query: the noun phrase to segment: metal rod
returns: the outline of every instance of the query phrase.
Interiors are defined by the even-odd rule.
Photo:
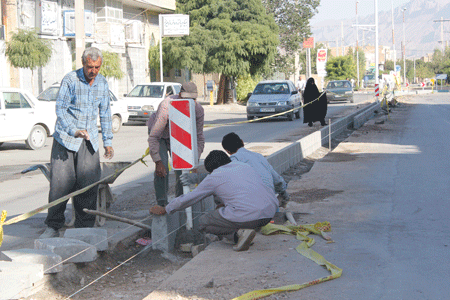
[[[97,211],[95,210],[83,209],[84,212],[88,214],[95,215],[96,215],[110,219],[133,225],[137,227],[139,227],[149,231],[151,231],[151,227],[147,225],[140,223],[140,222],[121,217],[120,217],[103,212]]]
[[[329,126],[329,149],[331,152],[331,119],[329,119],[329,124],[328,122]]]

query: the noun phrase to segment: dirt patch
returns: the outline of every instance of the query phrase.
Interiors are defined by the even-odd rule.
[[[324,189],[310,189],[308,190],[303,190],[291,194],[291,201],[293,201],[299,203],[310,203],[318,201],[322,201],[329,197],[330,197],[343,192],[344,191],[335,191]]]
[[[357,155],[353,155],[349,153],[331,152],[323,158],[320,160],[323,162],[346,162],[355,160],[357,157]]]

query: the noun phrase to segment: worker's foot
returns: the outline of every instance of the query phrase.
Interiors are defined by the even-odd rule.
[[[256,231],[252,229],[242,229],[237,232],[238,240],[236,246],[233,247],[233,250],[238,251],[245,251],[249,249],[250,245],[256,234]]]
[[[39,237],[39,239],[44,239],[48,238],[59,237],[59,231],[54,229],[55,228],[48,227],[47,228]]]
[[[311,127],[313,126],[313,123],[312,122],[308,122],[308,126]]]

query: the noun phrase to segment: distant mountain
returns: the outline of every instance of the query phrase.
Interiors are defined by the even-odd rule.
[[[412,0],[403,6],[394,9],[394,14],[395,44],[398,58],[401,54],[401,43],[403,40],[403,16],[402,7],[406,7],[405,16],[405,29],[406,51],[407,57],[415,56],[419,57],[432,52],[437,48],[442,49],[441,39],[441,22],[433,22],[442,18],[450,20],[450,0]],[[341,24],[343,24],[344,41],[344,45],[354,45],[356,41],[356,27],[351,27],[356,21],[354,10],[351,18],[336,20],[329,20],[311,24],[314,37],[317,42],[324,41],[332,41],[331,47],[335,47],[336,39],[341,47]],[[390,7],[388,11],[379,11],[386,8],[379,8],[378,18],[379,20],[379,45],[388,46],[392,48],[392,15]],[[359,29],[359,44],[362,45],[368,44],[375,45],[375,32],[365,31]],[[358,24],[375,24],[375,18],[374,13],[363,18],[359,16]],[[448,42],[450,47],[450,22],[444,22],[444,41]],[[365,41],[362,41],[364,36]]]

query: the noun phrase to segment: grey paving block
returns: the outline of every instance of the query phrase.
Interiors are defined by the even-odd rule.
[[[39,239],[35,240],[35,249],[39,249],[48,250],[52,252],[61,256],[63,262],[74,262],[72,263],[89,262],[94,261],[97,257],[97,248],[92,245],[79,240],[67,238],[51,238],[47,239]]]
[[[107,230],[98,228],[74,228],[70,229],[67,229],[64,234],[64,238],[70,238],[79,240],[95,246],[98,251],[104,251],[108,250]]]
[[[15,250],[2,251],[0,254],[0,260],[7,261],[27,263],[39,264],[43,265],[44,274],[55,273],[62,271],[61,256],[47,250],[33,249],[19,249]]]
[[[43,279],[43,265],[41,264],[22,263],[18,262],[0,261],[0,300],[13,299],[18,299],[29,295],[29,291],[33,288],[35,284]]]
[[[185,212],[183,211],[181,212],[176,212],[172,215],[154,216],[152,220],[152,248],[155,249],[161,250],[165,252],[170,252],[174,250],[176,232],[180,225],[180,214]]]

